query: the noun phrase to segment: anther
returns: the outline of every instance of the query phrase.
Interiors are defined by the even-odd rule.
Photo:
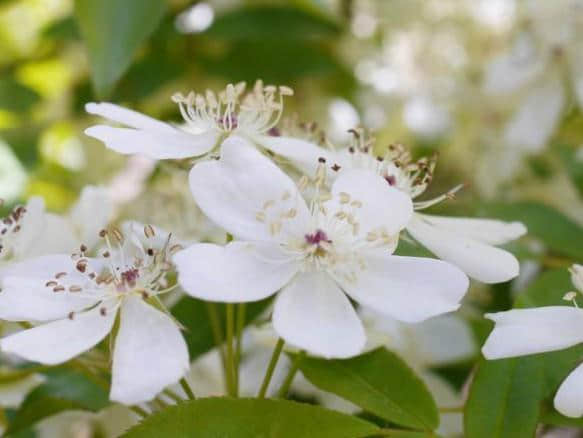
[[[144,234],[146,238],[151,238],[155,236],[155,232],[153,227],[151,225],[147,225],[145,226],[144,227]]]
[[[68,315],[68,319],[71,320],[75,319],[74,318],[75,313],[74,312],[70,312]]]
[[[350,202],[350,196],[349,194],[345,192],[340,192],[342,193],[339,193],[340,202],[341,204],[345,204]]]
[[[78,261],[76,265],[76,268],[79,272],[84,273],[86,270],[88,262],[86,259],[82,259]]]
[[[54,287],[58,285],[58,283],[56,281],[52,280],[50,281],[48,281],[45,285],[45,287]]]
[[[80,250],[82,253],[86,252],[88,248],[87,247],[85,244],[81,244],[80,246]]]
[[[58,279],[59,279],[67,275],[66,272],[57,272],[59,273],[55,274],[55,278]]]
[[[82,288],[81,287],[77,285],[74,285],[69,287],[69,291],[74,293],[79,292],[81,292]]]
[[[53,292],[57,293],[60,292],[64,291],[66,289],[62,286],[60,285],[58,286],[57,286],[53,288]]]
[[[323,157],[319,157],[318,160],[318,162],[324,164],[322,163],[326,163],[326,159]]]
[[[102,316],[106,316],[107,314],[107,309],[105,307],[101,307],[100,310],[100,315]]]
[[[331,168],[333,171],[338,172],[341,168],[341,166],[337,164],[334,164]]]

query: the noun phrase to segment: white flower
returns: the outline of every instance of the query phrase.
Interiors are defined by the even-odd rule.
[[[11,263],[22,261],[28,258],[71,251],[82,243],[91,248],[97,243],[97,234],[110,220],[113,213],[111,204],[103,189],[87,185],[83,190],[78,201],[71,209],[68,214],[62,216],[47,212],[42,198],[32,197],[25,206],[16,206],[10,214],[0,221],[0,267],[4,276]]]
[[[453,218],[423,214],[415,212],[405,226],[409,234],[438,257],[459,267],[470,277],[486,283],[494,283],[508,281],[519,274],[519,263],[511,253],[493,246],[504,244],[525,234],[526,229],[521,222],[513,222],[509,223],[491,219]],[[392,145],[386,155],[375,157],[372,146],[363,136],[363,132],[355,132],[358,144],[338,151],[324,149],[306,141],[274,138],[266,140],[266,147],[289,160],[301,170],[309,175],[315,174],[320,158],[324,158],[330,167],[340,178],[344,172],[353,169],[368,169],[382,176],[388,185],[399,189],[413,200],[423,194],[431,180],[436,162],[435,158],[423,158],[417,161],[412,161],[408,151],[400,145]],[[462,186],[458,186],[448,193],[437,198],[427,201],[413,202],[415,210],[424,209],[452,196]]]
[[[504,138],[508,145],[517,147],[524,152],[537,152],[543,148],[555,130],[567,101],[567,87],[572,89],[580,107],[583,107],[583,48],[581,36],[581,24],[583,20],[583,2],[579,0],[558,0],[551,2],[544,0],[531,0],[526,3],[524,20],[529,22],[529,26],[519,33],[511,49],[495,57],[486,69],[484,88],[490,94],[507,97],[509,92],[519,93],[520,105],[504,129]],[[565,83],[565,76],[571,84]]]
[[[563,306],[548,306],[539,308],[523,309],[516,309],[497,313],[484,315],[496,323],[494,328],[483,347],[482,352],[487,359],[507,358],[560,350],[574,346],[583,342],[583,309],[577,307]],[[583,364],[581,364],[565,379],[559,388],[554,400],[554,407],[562,414],[571,417],[578,417],[583,416],[583,400],[581,396],[583,392]],[[574,265],[572,269],[573,281],[579,292],[583,292],[580,281],[581,265]],[[566,299],[577,304],[573,295],[567,294]]]
[[[224,91],[217,95],[208,89],[204,95],[192,92],[185,96],[179,93],[174,95],[173,99],[178,105],[185,124],[180,127],[175,127],[131,110],[109,103],[90,103],[86,105],[86,111],[127,126],[122,128],[103,125],[92,126],[85,131],[87,135],[104,142],[107,147],[122,154],[131,154],[140,153],[155,159],[179,159],[202,156],[210,153],[221,140],[230,135],[235,134],[253,139],[260,139],[266,135],[273,133],[283,111],[283,97],[294,94],[288,87],[264,86],[261,81],[257,81],[253,90],[245,94],[245,83],[229,84]]]
[[[292,345],[326,357],[348,357],[359,353],[365,345],[363,326],[345,293],[355,300],[401,320],[414,322],[457,309],[468,286],[468,279],[459,269],[447,263],[433,259],[392,256],[401,230],[410,218],[412,207],[410,199],[372,172],[361,170],[346,172],[337,179],[328,194],[322,192],[307,205],[293,181],[274,164],[240,137],[231,137],[223,143],[221,160],[198,163],[190,173],[190,185],[195,199],[205,214],[240,240],[223,247],[210,244],[196,244],[176,254],[174,259],[179,272],[179,282],[188,293],[199,298],[227,302],[240,302],[260,300],[282,289],[275,300],[273,323],[278,334]],[[324,175],[320,171],[315,186],[323,191]]]
[[[29,360],[51,365],[62,363],[90,349],[104,339],[111,330],[119,312],[119,328],[116,335],[113,356],[111,399],[127,404],[133,404],[149,400],[166,386],[177,381],[188,370],[188,355],[186,345],[177,326],[170,317],[151,305],[164,290],[166,273],[172,266],[169,261],[170,253],[176,249],[168,234],[149,226],[143,228],[143,237],[131,223],[125,236],[118,230],[101,233],[109,247],[97,258],[89,258],[82,252],[72,255],[51,255],[28,260],[13,267],[3,281],[3,289],[0,295],[0,318],[11,321],[39,321],[42,325],[2,338],[0,345],[4,352],[12,353]],[[117,243],[116,249],[112,248],[111,240]]]

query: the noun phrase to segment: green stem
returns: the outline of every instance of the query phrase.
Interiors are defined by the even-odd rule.
[[[227,364],[224,350],[223,345],[223,335],[219,316],[216,303],[212,302],[205,302],[213,336],[216,345],[219,351],[223,368],[224,377],[227,387],[229,387],[229,375],[227,371]]]
[[[296,356],[288,373],[277,394],[277,398],[285,398],[288,393],[294,378],[298,371],[301,360],[305,357],[305,351],[301,350]]]
[[[236,396],[235,381],[236,383],[235,372],[235,358],[233,346],[235,321],[234,320],[234,303],[226,303],[226,350],[227,372],[230,377],[229,381],[230,383],[227,388],[229,396]]]
[[[185,400],[173,391],[167,388],[163,390],[163,393],[171,399],[175,401],[176,403],[180,403],[184,401]]]
[[[239,373],[241,356],[242,348],[242,335],[246,320],[246,303],[239,303],[237,309],[236,341],[235,354],[235,385],[236,395],[238,395],[239,389]]]
[[[184,377],[180,379],[179,383],[189,399],[190,400],[195,400],[196,398],[194,393],[190,386]]]
[[[269,363],[266,372],[260,389],[258,393],[258,398],[261,399],[265,398],[265,395],[274,372],[277,363],[283,349],[284,343],[283,339],[279,338],[276,345],[274,349]]]
[[[141,418],[145,418],[148,416],[148,412],[141,408],[142,407],[137,406],[133,405],[135,406],[129,406],[129,408]]]

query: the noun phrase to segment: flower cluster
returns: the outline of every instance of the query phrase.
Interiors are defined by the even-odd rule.
[[[124,154],[143,154],[157,160],[193,159],[188,181],[194,202],[210,220],[230,236],[226,245],[178,240],[174,234],[150,225],[126,222],[117,228],[109,223],[110,214],[95,203],[89,208],[75,207],[67,220],[90,226],[93,233],[81,231],[71,247],[27,252],[41,242],[36,233],[55,235],[30,222],[40,220],[42,204],[33,198],[26,207],[18,207],[3,221],[1,261],[11,260],[1,278],[0,319],[30,323],[32,327],[0,340],[2,351],[49,365],[59,364],[84,354],[109,336],[109,347],[99,350],[111,359],[111,399],[129,405],[149,401],[168,386],[183,378],[189,369],[189,356],[179,323],[168,312],[162,294],[176,290],[211,302],[244,303],[275,297],[269,312],[273,330],[283,343],[309,354],[329,358],[348,358],[363,352],[367,343],[366,323],[361,318],[370,311],[401,323],[417,323],[458,309],[469,286],[469,277],[485,283],[506,282],[519,274],[519,264],[511,253],[496,247],[524,235],[524,225],[488,219],[442,217],[421,213],[426,208],[453,197],[461,185],[434,199],[420,200],[432,179],[437,157],[414,160],[404,146],[397,144],[380,149],[362,129],[352,129],[353,142],[343,147],[321,146],[295,135],[287,135],[278,125],[283,112],[283,98],[294,93],[287,87],[265,86],[260,81],[246,94],[244,84],[230,85],[222,92],[173,96],[186,123],[177,127],[110,103],[89,103],[86,110],[127,127],[92,126],[85,133],[102,141],[109,148]],[[414,257],[395,254],[401,238],[415,240],[438,257]],[[74,219],[86,212],[95,216],[85,221]],[[292,166],[279,166],[284,161]]]

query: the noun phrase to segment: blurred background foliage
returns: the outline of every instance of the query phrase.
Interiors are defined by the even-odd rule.
[[[544,271],[559,272],[560,283],[544,280],[544,291],[555,289],[556,301],[567,290],[566,266],[583,259],[583,116],[574,88],[566,86],[565,104],[540,148],[520,148],[504,137],[504,127],[529,91],[503,90],[511,76],[498,77],[499,95],[485,92],[490,62],[532,29],[537,18],[530,15],[521,0],[123,0],[0,0],[0,198],[5,199],[4,210],[32,195],[42,195],[52,211],[66,211],[85,184],[110,184],[128,161],[83,135],[83,129],[93,122],[83,109],[86,102],[104,100],[119,103],[157,118],[180,122],[180,114],[169,96],[178,91],[219,89],[229,82],[262,80],[292,87],[296,94],[286,100],[286,115],[317,122],[334,142],[348,142],[347,130],[359,124],[375,131],[379,147],[398,141],[411,147],[415,156],[440,152],[437,171],[427,196],[439,194],[464,181],[465,188],[455,200],[434,207],[432,211],[524,221],[530,235],[508,246],[521,259],[523,275],[512,283],[493,286],[475,285],[462,312],[473,324],[477,338],[483,340],[491,326],[481,318],[482,312],[512,308],[515,294],[535,280]],[[176,182],[162,164],[147,178],[162,196],[164,211],[148,211],[151,221],[185,203],[174,191]],[[473,363],[438,370],[459,388],[468,379]],[[483,386],[490,389],[497,378],[507,380],[507,374],[489,373]],[[398,251],[410,254],[422,251],[403,240]],[[494,407],[507,393],[494,394],[489,402]],[[126,207],[130,214],[144,207],[138,203]],[[532,124],[533,133],[544,127]],[[489,408],[476,402],[476,410]],[[486,430],[480,423],[468,426]],[[173,213],[181,219],[183,209]]]

